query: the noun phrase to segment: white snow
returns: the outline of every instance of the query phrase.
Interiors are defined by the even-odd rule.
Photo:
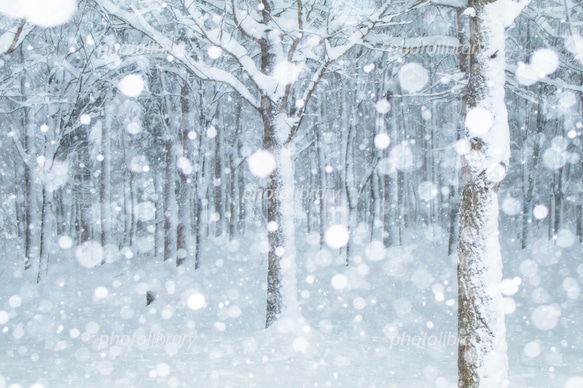
[[[433,114],[432,114],[431,110],[427,109],[424,105],[421,110],[421,115],[423,120],[427,121],[431,120]]]
[[[581,376],[572,376],[574,377],[570,377],[565,384],[564,388],[579,388],[583,387],[583,377]]]
[[[574,34],[572,35],[567,35],[565,42],[565,46],[574,56],[582,65],[583,63],[583,37]]]
[[[94,295],[97,299],[101,299],[106,298],[109,292],[107,288],[101,286],[94,289]]]
[[[399,81],[402,89],[408,92],[413,93],[421,91],[429,81],[429,74],[427,70],[420,64],[412,62],[405,65],[399,70],[398,75]]]
[[[556,242],[559,247],[565,248],[569,247],[574,244],[577,238],[577,236],[569,230],[567,229],[558,230]]]
[[[551,49],[546,48],[544,49],[539,49],[534,52],[531,58],[531,65],[533,69],[537,74],[539,78],[543,78],[552,73],[559,67],[560,61],[558,56],[556,52]]]
[[[360,310],[364,309],[367,305],[366,300],[363,298],[359,296],[354,299],[353,300],[352,304],[355,309]]]
[[[4,311],[5,310],[0,310],[0,325],[4,325],[5,323],[9,321],[9,316],[8,312]]]
[[[161,363],[156,366],[156,372],[157,376],[164,377],[168,376],[170,373],[171,369],[169,365],[165,363]]]
[[[404,171],[411,169],[414,165],[413,153],[411,148],[409,144],[405,142],[394,147],[390,152],[390,160],[393,166],[398,169]]]
[[[188,175],[189,175],[193,172],[193,168],[192,164],[188,158],[184,157],[180,157],[177,161],[177,167],[181,170],[183,174]]]
[[[468,155],[471,150],[471,146],[470,142],[466,139],[460,139],[454,144],[454,148],[458,155]]]
[[[126,129],[130,134],[135,135],[142,131],[141,125],[137,122],[131,122],[127,124]]]
[[[274,157],[272,153],[268,151],[264,150],[259,150],[254,153],[248,158],[248,165],[250,170],[252,174],[260,178],[266,178],[272,174],[276,167],[276,162]]]
[[[528,86],[535,84],[535,83],[556,71],[559,66],[560,62],[558,55],[554,50],[546,48],[535,50],[531,58],[529,65],[519,61],[515,74],[518,82],[523,85]]]
[[[103,253],[101,245],[95,241],[89,240],[84,242],[76,248],[75,252],[75,256],[80,265],[87,268],[91,268],[101,264],[103,257]]]
[[[154,203],[150,201],[145,201],[136,205],[134,209],[134,213],[139,220],[145,222],[153,220],[155,216],[156,209]]]
[[[562,168],[566,164],[567,160],[567,153],[560,147],[553,146],[544,151],[543,156],[543,163],[547,168],[555,170]]]
[[[297,66],[288,61],[280,61],[275,67],[273,71],[273,76],[276,81],[280,84],[285,85],[291,84],[297,80],[300,72]]]
[[[502,308],[505,315],[507,315],[511,314],[515,312],[517,307],[516,301],[512,298],[510,297],[507,297],[503,298],[503,306]]]
[[[491,129],[494,122],[494,117],[490,111],[482,107],[477,107],[470,109],[467,113],[465,121],[465,125],[471,137],[477,137],[481,136],[485,134]]]
[[[563,288],[566,292],[569,299],[576,300],[578,299],[581,293],[581,289],[579,285],[579,283],[576,278],[570,277],[568,277],[563,280],[562,286]]]
[[[206,301],[204,295],[198,292],[194,293],[188,297],[187,301],[187,305],[190,309],[195,310],[199,310],[204,307]]]
[[[501,283],[500,284],[500,289],[502,293],[503,294],[509,296],[513,295],[517,293],[519,288],[517,282],[513,279],[503,279]]]
[[[211,126],[207,129],[206,133],[207,137],[211,139],[215,138],[217,136],[218,132],[215,126]]]
[[[273,232],[277,231],[279,227],[278,223],[274,221],[269,221],[267,225],[267,229],[269,232]]]
[[[533,310],[531,315],[532,321],[535,327],[540,330],[547,331],[552,329],[558,324],[559,318],[561,315],[561,308],[557,305],[541,305]]]
[[[502,209],[507,215],[511,216],[518,215],[521,211],[521,201],[516,198],[512,197],[508,197],[506,198],[505,198],[502,205]]]
[[[344,246],[348,243],[349,237],[349,232],[346,226],[338,224],[339,225],[334,225],[328,228],[325,234],[324,239],[328,246],[334,249],[340,248]]]
[[[129,164],[129,166],[130,170],[134,172],[139,173],[147,172],[149,169],[149,164],[146,156],[144,155],[140,155],[132,158]]]
[[[386,149],[390,144],[390,137],[385,133],[381,133],[377,135],[376,135],[374,139],[374,143],[377,148],[382,149]]]
[[[363,66],[363,71],[366,73],[368,73],[375,69],[375,64],[373,63],[368,64]]]
[[[87,114],[82,114],[80,117],[80,123],[84,125],[86,125],[90,124],[91,120],[91,116]]]
[[[525,345],[523,351],[526,356],[530,358],[534,358],[538,357],[541,353],[541,347],[539,341],[534,340],[530,342]]]
[[[141,94],[145,87],[144,81],[141,75],[137,74],[131,74],[122,78],[118,83],[118,87],[123,94],[129,97],[137,97]]]
[[[8,300],[8,305],[13,308],[17,308],[21,306],[22,302],[22,298],[18,295],[12,295]]]
[[[295,351],[300,352],[304,352],[307,350],[309,343],[304,337],[297,337],[293,342],[293,347]]]
[[[376,102],[375,107],[378,113],[383,115],[388,113],[390,111],[391,105],[387,100],[383,98]]]
[[[419,197],[420,198],[424,201],[430,201],[437,196],[438,192],[438,188],[437,187],[433,182],[429,181],[424,181],[418,185],[417,190]]]
[[[207,51],[208,57],[214,60],[218,59],[222,54],[222,50],[220,47],[216,46],[210,46]]]
[[[6,0],[0,1],[0,13],[13,18],[24,19],[28,22],[45,28],[58,26],[67,23],[74,15],[77,9],[77,2],[74,0],[20,0],[16,1]]]
[[[72,238],[66,235],[62,235],[64,236],[60,236],[58,240],[58,245],[63,249],[69,249],[73,246],[73,242]]]
[[[535,206],[533,210],[533,216],[537,219],[541,220],[547,217],[548,213],[548,208],[544,205],[540,204],[536,206]]]
[[[331,280],[331,284],[334,289],[340,290],[346,288],[348,284],[348,279],[346,275],[342,274],[337,274],[333,276]]]

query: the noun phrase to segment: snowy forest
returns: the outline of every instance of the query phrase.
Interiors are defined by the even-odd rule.
[[[290,387],[583,388],[583,3],[569,0],[0,0],[0,388],[99,387]]]

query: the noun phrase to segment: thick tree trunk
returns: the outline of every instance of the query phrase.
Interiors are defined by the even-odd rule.
[[[458,232],[460,198],[459,187],[459,183],[457,185],[449,184],[450,191],[448,200],[449,206],[449,229],[448,252],[448,256],[452,255],[456,248]],[[457,34],[462,48],[458,56],[459,64],[459,70],[468,78],[468,49],[469,44],[468,39],[468,31],[467,20],[463,13],[466,11],[462,8],[458,8],[456,13],[457,21]],[[467,112],[467,88],[463,88],[461,94],[461,110],[460,108],[461,117],[464,118]],[[459,181],[459,172],[456,167],[456,175]],[[460,133],[458,132],[458,141],[460,137]]]
[[[294,166],[290,148],[279,143],[278,136],[287,129],[278,127],[276,123],[276,113],[280,110],[264,96],[262,100],[262,116],[264,127],[264,149],[272,153],[277,163],[277,169],[268,177],[267,194],[267,222],[277,224],[277,229],[268,231],[268,261],[266,327],[270,326],[284,315],[295,322],[300,316],[296,292],[297,283],[296,274],[294,228]]]
[[[267,286],[267,296],[266,327],[271,326],[274,322],[278,320],[284,308],[281,291],[282,283],[282,279],[281,258],[278,254],[278,248],[283,248],[284,241],[280,197],[279,193],[281,188],[281,173],[279,167],[268,177],[267,194],[267,222],[276,224],[278,229],[268,232],[268,263]],[[265,95],[262,99],[262,116],[264,127],[264,149],[270,151],[277,161],[281,150],[276,139],[274,117],[274,109],[271,103]]]
[[[471,108],[479,108],[492,114],[492,126],[486,131],[469,131],[471,151],[464,159],[464,184],[461,203],[458,242],[458,360],[459,388],[500,388],[508,385],[506,379],[508,366],[505,323],[502,305],[503,298],[499,286],[502,279],[502,260],[499,239],[498,217],[499,213],[497,191],[499,182],[504,176],[510,153],[508,118],[505,102],[505,28],[506,16],[517,11],[500,0],[470,0],[468,5],[476,10],[476,15],[470,17],[470,72],[468,90],[468,113],[467,126],[474,125]]]

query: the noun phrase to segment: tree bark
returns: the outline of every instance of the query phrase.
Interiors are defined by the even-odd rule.
[[[491,113],[493,119],[491,128],[487,132],[477,135],[468,131],[471,151],[464,159],[464,182],[460,212],[458,243],[458,366],[459,388],[500,388],[508,385],[507,376],[508,365],[505,322],[502,305],[503,299],[499,286],[502,279],[502,260],[499,239],[498,217],[499,213],[497,193],[499,182],[504,176],[510,153],[508,115],[504,99],[505,91],[505,17],[510,11],[502,0],[470,0],[468,5],[474,8],[476,15],[470,17],[470,71],[468,89],[468,117],[472,108],[480,107]]]
[[[111,221],[111,216],[110,212],[111,204],[111,128],[113,116],[113,104],[109,102],[106,103],[104,115],[105,123],[102,130],[101,147],[103,158],[101,165],[100,204],[101,208],[101,244],[103,248],[110,243]],[[103,262],[105,262],[105,258],[104,256]]]
[[[180,266],[184,261],[193,257],[193,249],[191,239],[192,234],[190,227],[191,222],[190,217],[191,212],[190,207],[191,202],[190,197],[191,188],[193,180],[189,178],[192,172],[182,168],[179,170],[178,205],[177,245],[176,267]],[[190,142],[188,138],[190,119],[190,111],[187,97],[188,95],[188,88],[186,84],[181,87],[181,112],[182,118],[180,132],[180,140],[182,148],[182,156],[190,161],[191,153]]]

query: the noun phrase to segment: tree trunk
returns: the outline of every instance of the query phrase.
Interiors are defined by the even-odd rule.
[[[48,192],[45,186],[43,184],[42,191],[41,216],[40,225],[40,243],[39,262],[37,278],[37,284],[48,275],[49,255],[49,244],[51,233],[50,221],[52,213],[51,209],[52,197],[52,192]],[[47,213],[47,206],[49,210]]]
[[[165,233],[164,246],[164,261],[174,258],[176,245],[175,217],[175,192],[174,188],[175,184],[174,179],[175,160],[174,156],[172,139],[168,133],[168,137],[165,141],[165,175],[164,198],[164,229]]]
[[[268,177],[267,193],[271,194],[267,196],[267,223],[274,222],[277,226],[276,230],[268,232],[268,262],[266,327],[271,326],[274,322],[278,320],[284,308],[281,291],[282,284],[281,263],[280,257],[277,253],[278,248],[283,247],[284,240],[281,209],[280,194],[281,183],[280,166]],[[264,132],[263,145],[266,150],[270,151],[277,161],[281,150],[276,139],[274,117],[274,108],[266,96],[262,96],[262,116],[264,127]]]
[[[179,169],[178,215],[177,236],[176,267],[180,266],[186,260],[192,258],[194,252],[191,241],[190,216],[190,197],[191,187],[193,180],[188,177],[192,174],[187,165]],[[191,151],[190,142],[188,137],[190,118],[190,111],[187,98],[188,94],[188,89],[187,85],[183,85],[181,89],[181,111],[182,119],[180,131],[180,140],[182,147],[182,157],[190,161]]]
[[[459,387],[501,388],[508,385],[506,379],[508,366],[505,323],[502,305],[503,298],[499,288],[502,277],[502,260],[499,239],[498,217],[499,213],[497,193],[499,182],[504,176],[510,153],[508,116],[504,99],[505,89],[505,16],[510,12],[503,1],[470,0],[468,5],[476,10],[476,15],[470,17],[470,72],[468,90],[468,118],[472,113],[471,109],[478,107],[487,111],[493,116],[492,126],[484,133],[469,132],[471,150],[464,160],[464,183],[461,203],[458,242],[458,361]],[[465,124],[473,124],[470,117]]]
[[[536,179],[541,149],[541,134],[542,134],[546,123],[544,118],[543,107],[543,96],[541,91],[537,112],[536,130],[533,143],[532,166],[527,174],[528,176],[528,182],[527,191],[524,198],[522,220],[523,220],[521,242],[522,249],[526,248],[528,243],[530,226],[532,225],[532,208],[534,196],[534,192],[536,185]]]
[[[103,158],[101,162],[100,207],[101,205],[101,244],[103,248],[110,243],[111,221],[111,216],[110,212],[111,204],[111,128],[113,116],[113,103],[107,103],[105,107],[105,123],[102,130],[101,147]],[[104,256],[103,262],[105,262],[105,258]]]

